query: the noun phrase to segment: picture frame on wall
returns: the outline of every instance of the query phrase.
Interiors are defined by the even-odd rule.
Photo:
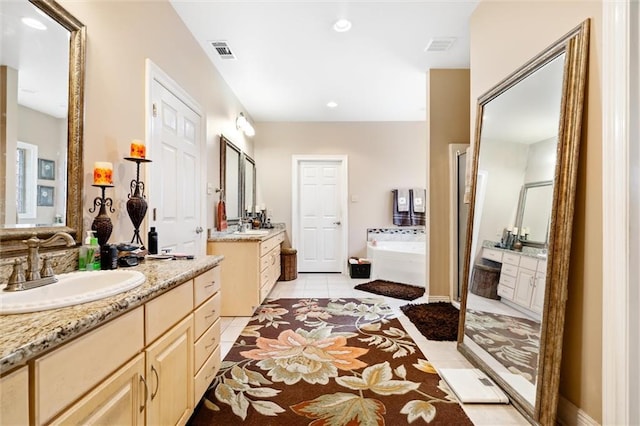
[[[44,159],[38,158],[38,178],[46,180],[55,180],[55,161],[51,160]]]
[[[40,206],[54,206],[54,187],[48,186],[38,185],[37,190],[38,188],[37,205]]]

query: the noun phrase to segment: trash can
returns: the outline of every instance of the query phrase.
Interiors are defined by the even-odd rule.
[[[286,281],[295,280],[297,277],[297,250],[292,248],[281,248],[281,274],[279,280],[282,281]]]
[[[497,293],[500,273],[501,269],[501,263],[482,258],[474,264],[472,275],[470,291],[475,294],[487,298],[496,299],[500,298]]]
[[[371,268],[371,264],[369,261],[361,262],[358,258],[352,257],[349,260],[349,272],[351,278],[370,278]]]

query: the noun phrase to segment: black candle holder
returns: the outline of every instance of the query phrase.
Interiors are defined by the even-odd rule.
[[[145,199],[145,185],[140,179],[140,164],[151,162],[152,160],[134,157],[124,157],[125,160],[136,162],[136,179],[132,180],[130,184],[130,194],[128,195],[127,210],[129,216],[134,226],[134,232],[131,243],[136,243],[143,244],[139,231],[139,227],[146,214],[147,208],[147,203]]]
[[[95,198],[93,204],[94,204],[93,208],[88,209],[90,213],[94,213],[99,206],[99,213],[93,220],[91,228],[96,234],[98,240],[98,244],[102,246],[107,243],[112,232],[113,226],[111,220],[107,214],[106,208],[108,207],[110,212],[113,213],[116,211],[112,208],[113,200],[105,196],[105,192],[106,188],[110,188],[114,185],[103,185],[93,184],[92,186],[101,188],[101,196]]]

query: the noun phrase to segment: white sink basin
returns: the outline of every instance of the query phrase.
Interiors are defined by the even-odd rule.
[[[58,282],[52,284],[23,291],[11,292],[3,291],[5,285],[0,286],[0,314],[9,314],[35,312],[79,304],[97,300],[118,294],[132,289],[139,286],[145,282],[146,278],[140,271],[129,270],[103,270],[99,271],[81,271],[57,275]]]
[[[250,229],[252,230],[241,231],[243,232],[238,231],[234,232],[234,234],[243,235],[266,235],[270,232],[267,230],[261,230],[255,229],[257,230]]]

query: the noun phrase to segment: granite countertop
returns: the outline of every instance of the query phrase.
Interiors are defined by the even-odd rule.
[[[523,246],[521,251],[517,251],[505,248],[500,247],[498,242],[488,240],[484,240],[481,247],[493,249],[504,252],[511,253],[544,260],[546,259],[546,250],[538,248]]]
[[[0,374],[20,365],[48,350],[64,343],[134,308],[214,267],[222,261],[223,256],[203,256],[192,260],[146,260],[139,265],[130,269],[139,271],[146,275],[146,280],[141,286],[120,294],[95,301],[68,307],[23,314],[0,315]],[[89,280],[92,272],[82,272]]]
[[[284,227],[276,226],[274,228],[268,229],[260,229],[260,231],[268,231],[267,234],[236,233],[234,232],[212,232],[208,239],[209,242],[226,242],[259,241],[263,241],[282,233],[286,230]]]

